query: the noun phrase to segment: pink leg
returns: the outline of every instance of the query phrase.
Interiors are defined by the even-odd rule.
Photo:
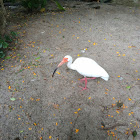
[[[86,78],[82,78],[85,80],[85,87],[83,87],[79,86],[83,89],[81,90],[86,90],[87,88],[87,79],[89,78],[84,77]]]
[[[86,78],[87,80],[90,79],[96,79],[96,77],[91,77],[93,78]],[[82,82],[86,79],[84,78],[79,80],[81,81],[79,82]]]

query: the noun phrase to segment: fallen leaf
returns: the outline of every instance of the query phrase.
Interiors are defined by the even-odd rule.
[[[112,107],[116,106],[116,104],[112,104]]]
[[[130,86],[128,86],[125,88],[129,89],[132,87]]]
[[[77,110],[80,111],[82,109],[80,108]]]
[[[79,129],[76,129],[75,132],[78,133],[79,131]]]
[[[91,98],[92,97],[87,98],[90,100]]]
[[[11,101],[15,101],[17,99],[13,98],[10,98]]]
[[[54,104],[53,106],[55,109],[59,109],[59,105],[58,104]]]
[[[114,133],[115,132],[111,131],[111,134],[114,135]]]
[[[33,71],[33,75],[36,75],[35,71],[34,73]]]
[[[40,11],[41,12],[45,12],[45,8],[41,8]]]
[[[116,114],[117,112],[119,115],[120,112],[116,110]]]
[[[5,59],[10,59],[11,57],[12,56],[9,56],[5,57]]]
[[[35,126],[38,124],[34,123],[34,127]]]
[[[37,60],[41,58],[39,57],[38,57],[34,59],[36,59]]]
[[[105,88],[106,91],[109,91],[109,89]]]
[[[39,98],[37,99],[36,100],[36,101],[40,101],[40,98]]]
[[[60,75],[61,74],[57,71],[56,73]]]
[[[133,137],[136,137],[137,135],[137,131],[136,130],[132,132]]]

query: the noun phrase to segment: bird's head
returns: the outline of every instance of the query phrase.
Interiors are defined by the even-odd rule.
[[[67,54],[59,64],[57,67],[59,67],[65,63],[70,61],[71,59],[72,61],[72,57],[68,55]]]
[[[65,63],[71,61],[72,61],[72,57],[68,55],[66,55],[62,60],[54,71],[52,77],[53,77],[57,69]]]

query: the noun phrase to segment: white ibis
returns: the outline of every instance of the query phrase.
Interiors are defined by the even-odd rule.
[[[59,67],[65,63],[67,62],[67,67],[73,70],[75,70],[80,74],[84,76],[84,78],[82,79],[80,79],[80,81],[84,81],[85,79],[85,87],[82,87],[83,90],[87,89],[87,79],[94,79],[98,77],[100,77],[106,81],[108,81],[109,77],[108,73],[100,66],[93,60],[89,58],[85,57],[80,57],[76,59],[72,64],[72,60],[73,61],[71,56],[68,55],[67,54],[59,64],[57,67],[54,71],[52,76],[53,78],[54,74],[58,68]],[[86,78],[89,77],[91,78]]]

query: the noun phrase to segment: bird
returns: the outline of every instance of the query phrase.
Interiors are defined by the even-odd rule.
[[[90,79],[95,79],[99,77],[105,80],[106,81],[110,80],[109,79],[109,74],[98,64],[92,59],[87,57],[78,57],[73,63],[73,60],[71,56],[70,55],[66,55],[58,65],[56,69],[54,71],[52,75],[52,77],[53,77],[57,69],[65,63],[67,63],[67,67],[70,69],[75,70],[80,74],[84,76],[84,78],[79,80],[82,81],[80,82],[85,81],[85,87],[80,87],[83,89],[81,90],[86,90],[87,88],[87,80]]]

